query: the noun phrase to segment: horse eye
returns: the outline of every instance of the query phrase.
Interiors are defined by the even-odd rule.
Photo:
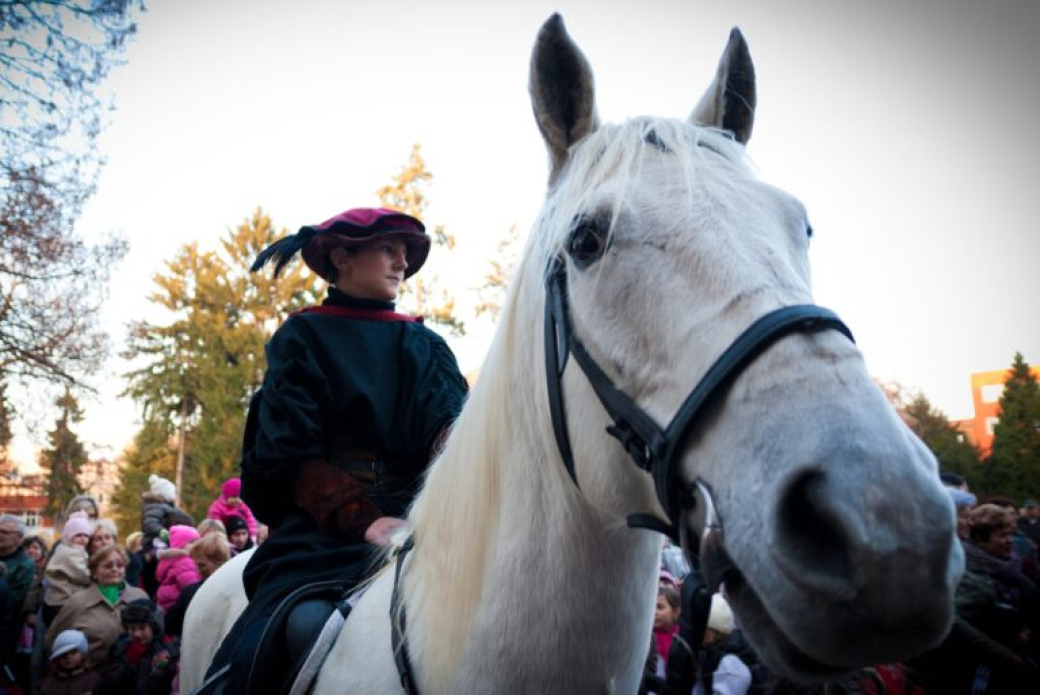
[[[606,249],[605,235],[596,221],[591,219],[581,219],[572,232],[567,244],[567,251],[579,269],[585,269],[601,257]]]
[[[813,236],[813,229],[811,225],[811,224],[806,223],[806,234],[807,238],[811,239]]]

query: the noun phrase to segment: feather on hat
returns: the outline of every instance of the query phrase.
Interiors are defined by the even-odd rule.
[[[258,255],[251,268],[254,273],[270,262],[275,261],[274,277],[278,275],[298,251],[310,269],[327,280],[329,276],[329,254],[333,248],[358,245],[380,237],[401,237],[407,244],[406,258],[408,267],[405,273],[406,279],[418,271],[426,261],[430,248],[430,240],[421,221],[400,211],[383,208],[355,208],[339,214],[318,225],[303,226],[296,234],[285,237],[271,244]]]

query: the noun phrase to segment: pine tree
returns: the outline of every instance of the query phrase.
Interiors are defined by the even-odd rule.
[[[923,394],[917,394],[904,408],[905,418],[911,428],[930,449],[939,461],[941,470],[958,474],[965,478],[973,488],[981,479],[982,469],[980,452],[947,417],[944,413],[934,407]]]
[[[1006,378],[1003,393],[999,401],[1000,410],[999,419],[994,429],[993,449],[988,465],[1005,485],[1002,493],[1020,501],[1027,497],[1040,497],[1040,386],[1021,353],[1016,353]]]
[[[83,492],[78,481],[79,471],[87,461],[87,454],[83,444],[72,430],[72,425],[82,420],[82,412],[76,400],[67,388],[62,396],[57,399],[56,404],[59,409],[59,416],[54,429],[48,435],[49,447],[41,452],[39,463],[41,467],[48,472],[47,495],[47,512],[56,517],[60,515],[71,498]]]
[[[465,335],[465,325],[456,313],[454,296],[442,283],[440,270],[450,267],[450,255],[455,246],[455,237],[445,231],[443,225],[438,225],[431,232],[433,249],[422,273],[411,278],[402,287],[399,302],[406,311],[425,317],[428,322],[446,327],[453,335],[460,336]],[[432,180],[433,176],[426,168],[419,144],[414,144],[408,162],[390,183],[377,191],[381,206],[401,211],[425,221],[427,202],[424,191],[425,184]]]
[[[276,232],[269,218],[260,209],[225,237],[216,251],[201,251],[196,244],[185,245],[155,280],[158,290],[149,298],[172,319],[155,323],[144,321],[133,324],[126,356],[145,365],[129,373],[128,393],[141,407],[150,445],[144,448],[139,441],[134,465],[167,460],[155,453],[166,447],[175,457],[171,480],[177,481],[183,507],[196,518],[203,514],[226,478],[237,475],[244,418],[249,397],[261,383],[265,366],[263,344],[291,311],[315,302],[319,291],[314,278],[300,263],[288,267],[276,280],[267,273],[249,274],[248,269],[257,253],[286,232]],[[146,486],[147,473],[137,471],[124,477],[118,495],[121,505],[129,505]],[[152,438],[165,431],[170,439],[160,446]],[[119,513],[132,515],[128,507]]]
[[[125,452],[125,462],[119,473],[119,481],[110,501],[110,515],[119,527],[129,533],[141,529],[141,492],[149,489],[148,476],[153,473],[173,481],[175,474],[176,458],[174,444],[174,433],[168,420],[154,418],[146,421],[134,438],[133,444]]]

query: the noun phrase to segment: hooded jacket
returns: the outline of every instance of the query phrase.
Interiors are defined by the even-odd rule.
[[[257,535],[257,522],[250,508],[240,497],[241,493],[229,495],[225,485],[221,494],[211,505],[206,518],[218,520],[226,525],[229,516],[238,516],[245,520],[251,538],[255,539]],[[228,502],[228,497],[238,497],[240,501],[237,505],[233,505]]]

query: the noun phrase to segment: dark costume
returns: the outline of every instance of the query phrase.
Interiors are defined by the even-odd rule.
[[[332,287],[324,304],[294,314],[281,326],[266,346],[267,368],[263,385],[251,402],[243,444],[242,497],[271,532],[244,569],[243,580],[250,603],[214,659],[211,673],[227,662],[233,663],[225,693],[239,693],[245,689],[249,659],[268,619],[288,593],[308,583],[338,579],[348,589],[368,574],[374,548],[363,541],[366,528],[380,516],[403,517],[437,444],[460,410],[468,388],[445,341],[414,318],[394,313],[392,302],[355,299]]]

